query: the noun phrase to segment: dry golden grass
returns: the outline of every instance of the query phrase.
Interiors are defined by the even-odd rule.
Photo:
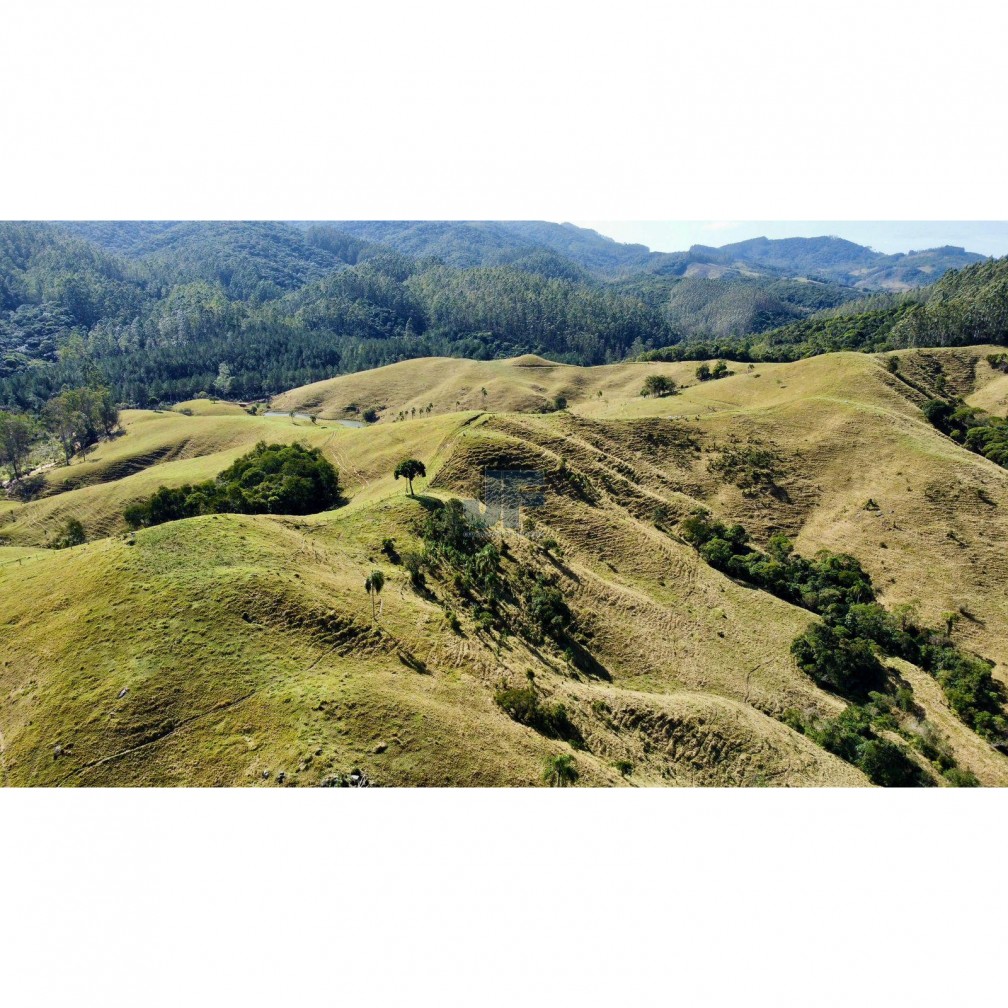
[[[290,782],[312,783],[357,766],[384,784],[539,784],[544,758],[569,749],[511,721],[492,701],[499,684],[524,685],[531,670],[541,695],[563,701],[588,744],[575,756],[581,784],[864,785],[863,775],[780,723],[787,708],[829,715],[844,705],[796,670],[788,646],[812,615],[718,574],[675,536],[675,521],[699,505],[747,525],[758,539],[783,529],[806,554],[823,547],[850,552],[863,561],[888,603],[918,598],[927,620],[960,606],[970,614],[955,630],[964,645],[1008,667],[1008,518],[1008,472],[950,442],[927,424],[918,408],[938,370],[973,401],[996,401],[1003,376],[981,361],[987,348],[900,354],[902,381],[871,355],[836,354],[785,365],[733,365],[734,377],[697,383],[693,364],[632,364],[583,369],[525,358],[509,361],[414,361],[294,390],[277,401],[277,409],[316,409],[336,419],[348,405],[388,407],[380,423],[363,429],[238,413],[127,413],[124,434],[83,462],[48,474],[49,497],[0,509],[0,591],[5,648],[0,685],[5,780],[13,784],[272,784],[282,769]],[[414,544],[423,502],[409,498],[390,470],[408,455],[428,464],[421,494],[476,496],[483,466],[526,466],[543,470],[549,490],[536,520],[564,554],[549,556],[524,537],[508,532],[512,564],[552,571],[569,600],[596,664],[591,672],[574,670],[554,646],[534,647],[479,631],[449,583],[431,581],[432,595],[418,594],[379,548],[389,535],[401,550]],[[302,519],[220,516],[177,522],[130,537],[122,534],[121,509],[157,487],[209,478],[257,442],[301,440],[318,446],[338,465],[350,502],[339,510]],[[984,784],[1008,784],[1008,762],[957,720],[934,681],[905,663],[894,663],[929,721]],[[709,467],[727,448],[764,448],[774,460],[769,487],[744,488]],[[70,515],[104,539],[66,551],[38,550]],[[376,566],[387,574],[381,619],[373,626],[363,578]],[[647,374],[666,374],[686,388],[673,398],[645,399],[638,394]],[[392,423],[399,410],[432,403],[432,414]],[[539,413],[557,394],[568,398],[569,411]],[[446,606],[462,619],[458,634],[445,621]],[[634,768],[626,779],[615,768],[620,760]]]

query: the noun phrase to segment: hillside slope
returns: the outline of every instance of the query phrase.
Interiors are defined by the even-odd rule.
[[[846,704],[796,667],[789,643],[816,619],[809,611],[718,572],[677,534],[677,522],[700,506],[746,526],[759,544],[784,531],[806,556],[821,548],[851,553],[863,563],[888,606],[918,598],[923,618],[935,624],[949,608],[966,614],[954,631],[962,646],[994,660],[996,677],[1008,679],[1008,560],[1008,472],[952,442],[927,423],[919,408],[936,373],[964,395],[990,397],[1003,376],[984,364],[987,347],[902,353],[899,376],[873,356],[840,353],[779,366],[732,364],[732,377],[697,383],[693,364],[646,363],[580,369],[530,357],[491,362],[430,358],[294,389],[276,404],[283,410],[311,407],[324,419],[263,418],[190,402],[193,415],[136,411],[126,415],[125,432],[82,462],[47,473],[44,496],[0,508],[0,591],[5,649],[0,674],[1,771],[7,784],[232,784],[319,783],[360,769],[377,785],[538,784],[547,758],[572,755],[580,784],[856,785],[869,783],[862,773],[790,727],[794,716],[833,718]],[[129,533],[120,513],[158,487],[211,477],[260,440],[310,442],[338,466],[348,503],[311,517],[207,515]],[[515,590],[496,625],[487,624],[470,589],[446,568],[432,568],[422,589],[412,586],[401,557],[423,546],[424,521],[445,499],[479,497],[485,469],[536,470],[545,489],[534,532],[499,531],[501,580]],[[935,680],[911,664],[892,660],[889,671],[914,698],[913,724],[941,739],[959,767],[987,785],[1008,785],[1008,760],[957,718]],[[573,615],[570,647],[524,634],[518,589],[529,577],[555,586]],[[543,703],[564,704],[577,745],[514,720],[494,697],[531,684]],[[67,518],[77,516],[95,541],[65,550],[41,549]],[[414,455],[428,466],[414,499],[391,474],[398,461]],[[384,407],[377,424],[355,429],[336,423],[350,405]],[[643,379],[660,373],[683,386],[675,397],[640,397]],[[363,581],[376,568],[387,578],[376,620]]]

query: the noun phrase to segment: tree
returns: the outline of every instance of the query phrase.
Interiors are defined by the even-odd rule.
[[[715,365],[711,373],[711,379],[717,379],[728,376],[732,374],[724,360],[718,360]]]
[[[565,396],[561,395],[556,395],[553,400],[553,405],[554,411],[562,411],[567,409],[567,400]]]
[[[565,787],[575,782],[579,776],[574,758],[568,754],[562,754],[546,760],[544,768],[543,781],[552,787]]]
[[[60,444],[67,466],[77,450],[79,442],[83,440],[83,434],[86,423],[73,390],[67,390],[50,400],[44,409],[43,414],[47,428],[55,435]]]
[[[379,570],[373,570],[366,579],[365,584],[365,590],[370,594],[372,605],[372,611],[373,621],[376,617],[375,608],[375,598],[380,595],[385,582],[384,574]]]
[[[218,370],[218,374],[213,383],[215,390],[222,396],[227,396],[232,388],[233,378],[228,364],[224,362],[220,362]]]
[[[645,380],[641,393],[642,397],[654,396],[661,397],[674,393],[676,386],[674,381],[663,375],[649,375]]]
[[[394,472],[395,479],[402,477],[407,478],[409,495],[413,497],[413,487],[412,483],[413,479],[421,476],[426,478],[426,471],[424,463],[416,459],[410,459],[402,460],[396,468]]]
[[[870,642],[863,638],[854,637],[843,627],[819,623],[812,625],[792,642],[791,651],[799,667],[819,685],[845,696],[862,696],[884,684],[885,671],[872,650]]]
[[[711,377],[711,370],[708,364],[704,363],[697,367],[695,374],[700,381],[708,381]]]
[[[95,402],[97,419],[107,437],[111,437],[114,430],[118,425],[120,420],[119,408],[112,394],[111,390],[106,387],[101,387],[95,390]]]
[[[0,462],[10,465],[15,479],[21,479],[22,468],[27,461],[30,452],[31,442],[34,431],[34,423],[28,415],[10,413],[0,410]]]

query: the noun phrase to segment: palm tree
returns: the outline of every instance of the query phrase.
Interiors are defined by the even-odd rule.
[[[407,479],[409,496],[413,496],[412,480],[419,476],[426,477],[426,470],[424,465],[420,460],[414,459],[406,459],[399,463],[394,472],[395,480],[401,476]]]
[[[562,754],[545,760],[544,768],[543,781],[551,787],[565,787],[575,782],[579,776],[573,756],[567,754]]]
[[[373,621],[376,619],[375,604],[375,599],[381,592],[385,582],[384,574],[379,570],[373,570],[367,578],[365,582],[365,588],[371,597]]]

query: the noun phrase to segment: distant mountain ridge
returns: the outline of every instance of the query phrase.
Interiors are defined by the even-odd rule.
[[[696,244],[684,252],[654,252],[643,245],[620,243],[596,231],[567,223],[527,221],[333,221],[330,226],[364,240],[383,244],[411,256],[434,256],[455,267],[506,265],[537,250],[547,249],[569,259],[590,272],[612,278],[640,272],[682,276],[691,274],[697,265],[716,265],[743,272],[745,266],[777,276],[808,277],[863,289],[903,290],[932,283],[950,269],[959,269],[988,257],[954,246],[887,254],[836,236],[776,239],[759,237],[719,247]]]
[[[955,246],[891,254],[885,254],[836,236],[822,236],[811,238],[770,239],[759,237],[719,247],[695,245],[688,251],[694,256],[708,256],[726,263],[743,263],[784,270],[790,274],[829,280],[862,289],[901,290],[933,283],[950,269],[959,269],[988,258]]]

